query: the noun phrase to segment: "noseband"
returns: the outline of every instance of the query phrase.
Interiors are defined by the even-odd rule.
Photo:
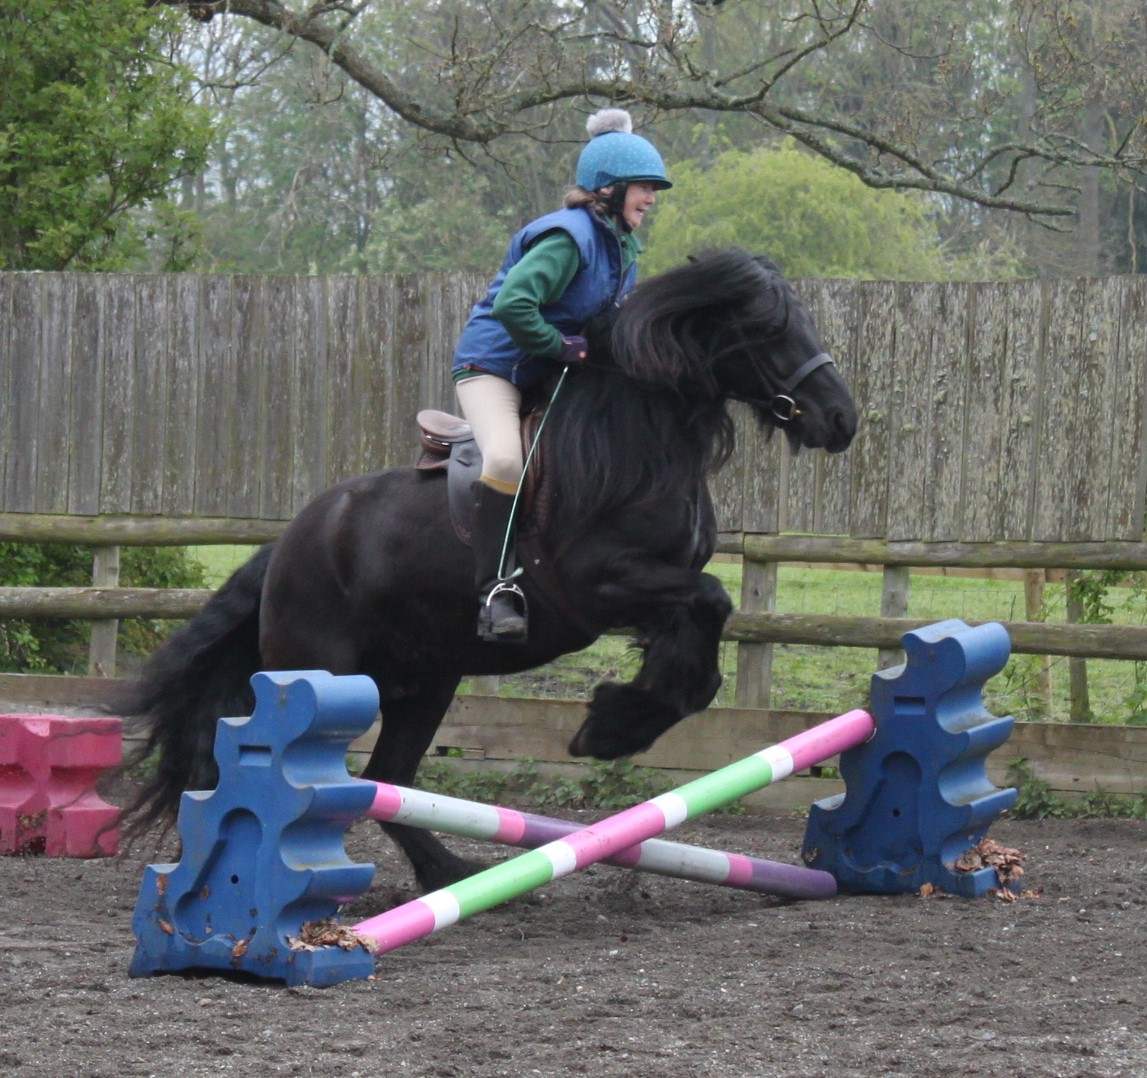
[[[770,412],[778,426],[785,426],[800,416],[801,412],[792,394],[800,384],[814,371],[827,364],[834,364],[831,357],[826,351],[813,356],[802,364],[782,383],[778,392],[762,397],[756,397],[745,394],[726,394],[731,398],[757,406],[763,410]],[[763,384],[767,381],[764,373],[757,371]],[[765,384],[766,394],[769,388]]]

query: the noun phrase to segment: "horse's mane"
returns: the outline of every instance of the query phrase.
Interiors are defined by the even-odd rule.
[[[562,517],[586,524],[623,505],[657,500],[675,490],[693,493],[733,450],[733,423],[727,413],[715,367],[731,348],[774,337],[787,320],[787,283],[773,264],[736,249],[705,254],[640,284],[620,307],[587,326],[589,365],[573,369],[563,385],[553,415],[546,464],[559,494]]]
[[[732,321],[741,343],[772,339],[787,326],[790,288],[776,266],[764,257],[750,255],[737,247],[695,255],[684,264],[640,283],[628,298],[614,322],[612,331],[614,359],[629,377],[641,382],[689,389],[711,397],[720,392],[714,365],[720,354],[715,346],[726,338]]]

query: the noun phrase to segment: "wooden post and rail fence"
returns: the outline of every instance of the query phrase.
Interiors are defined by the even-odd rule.
[[[738,707],[767,707],[772,646],[791,643],[880,649],[887,663],[904,631],[922,622],[909,616],[912,568],[1025,569],[1034,588],[1047,570],[1147,569],[1144,505],[1147,480],[1147,280],[1118,278],[975,284],[801,280],[797,284],[860,405],[863,426],[852,448],[842,456],[789,452],[781,438],[768,439],[737,404],[738,452],[712,483],[724,553],[743,558],[742,603],[727,625],[727,638],[738,643]],[[77,617],[94,621],[93,664],[111,674],[116,618],[191,616],[206,600],[203,592],[116,587],[119,546],[257,543],[270,540],[315,493],[344,477],[411,461],[419,407],[454,407],[448,369],[453,340],[485,279],[463,274],[339,277],[35,274],[0,274],[0,541],[83,543],[98,549],[92,588],[0,588],[0,618]],[[870,617],[776,613],[777,566],[791,563],[879,566],[885,578],[880,612]],[[1147,661],[1147,627],[1029,622],[1008,623],[1017,653]],[[1127,740],[1118,787],[1143,791],[1147,750]],[[19,683],[46,700],[44,680],[0,679],[0,698],[11,699]]]

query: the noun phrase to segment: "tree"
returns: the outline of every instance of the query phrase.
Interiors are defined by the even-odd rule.
[[[180,207],[194,216],[202,228],[201,267],[244,272],[394,272],[447,269],[492,272],[504,255],[507,237],[526,220],[557,207],[563,188],[572,181],[574,158],[586,135],[576,114],[552,126],[551,138],[563,132],[567,142],[541,142],[522,136],[507,136],[495,146],[457,147],[444,138],[405,124],[317,50],[279,47],[272,33],[252,22],[218,19],[184,42],[181,57],[196,81],[198,98],[212,103],[218,123],[210,164],[181,184]],[[391,64],[417,74],[421,52],[410,39],[412,12],[387,9],[370,16],[371,39],[386,43]],[[436,92],[430,78],[424,79],[426,93]]]
[[[185,100],[185,78],[161,53],[160,27],[171,19],[142,9],[136,0],[88,0],[78,5],[55,0],[0,0],[0,229],[0,270],[117,269],[140,248],[140,226],[130,211],[162,200],[172,179],[199,168],[207,149],[210,130],[207,114]]]
[[[790,144],[778,149],[761,149],[751,153],[728,151],[707,168],[680,164],[673,169],[674,187],[657,207],[642,272],[659,272],[706,248],[736,245],[769,255],[788,276],[849,277],[928,280],[951,276],[942,260],[935,227],[922,200],[909,194],[868,189],[852,174]]]
[[[772,4],[702,0],[599,0],[575,5],[518,0],[436,0],[422,7],[410,37],[422,48],[418,70],[394,63],[389,44],[361,31],[373,5],[271,0],[147,0],[188,7],[203,20],[217,13],[246,18],[321,50],[356,82],[408,123],[460,144],[491,145],[513,132],[543,139],[564,102],[588,111],[594,101],[629,103],[645,122],[694,110],[750,118],[772,137],[787,135],[878,188],[918,189],[984,206],[1053,218],[1073,216],[1083,169],[1096,168],[1141,178],[1147,171],[1147,138],[1140,87],[1143,58],[1137,35],[1122,34],[1129,47],[1122,56],[1057,47],[1079,17],[1077,0],[979,0],[957,7],[934,0],[800,0],[778,14]],[[1110,126],[1100,146],[1080,136],[1095,105],[1078,91],[1087,85],[1099,93]],[[1124,30],[1142,18],[1130,0],[1110,0]],[[853,93],[836,94],[833,80],[847,69]],[[766,21],[768,33],[746,36],[745,22]],[[1102,80],[1091,79],[1098,57],[1105,63]],[[902,76],[900,83],[883,78],[892,69]]]

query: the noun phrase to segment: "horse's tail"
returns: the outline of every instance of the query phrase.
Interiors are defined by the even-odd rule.
[[[261,590],[272,548],[268,543],[224,583],[198,615],[170,637],[146,664],[137,682],[129,689],[122,708],[129,730],[144,734],[143,743],[131,753],[123,769],[144,765],[146,776],[142,788],[123,813],[125,835],[132,837],[159,822],[169,827],[177,815],[181,793],[187,789],[213,789],[218,777],[213,753],[216,723],[220,717],[250,715],[255,700],[248,680],[260,667],[258,639]]]

